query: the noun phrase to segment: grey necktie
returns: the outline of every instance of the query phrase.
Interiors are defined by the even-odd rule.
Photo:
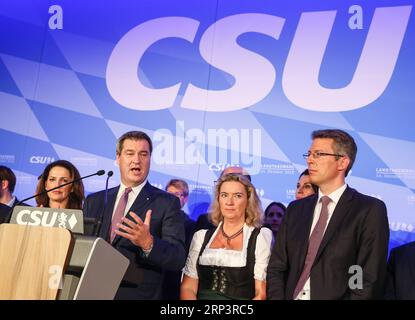
[[[310,274],[311,268],[313,264],[318,250],[323,237],[327,222],[328,218],[328,205],[332,200],[327,196],[323,196],[320,201],[321,201],[322,205],[319,218],[310,236],[307,254],[304,265],[303,270],[295,288],[294,292],[293,299],[295,299],[303,288]]]
[[[132,189],[133,188],[129,187],[127,188],[126,188],[123,194],[120,199],[112,219],[111,225],[110,242],[111,244],[116,236],[116,235],[114,231],[117,227],[116,226],[117,223],[120,223],[121,219],[124,215],[125,210],[127,202],[128,202],[128,196]]]

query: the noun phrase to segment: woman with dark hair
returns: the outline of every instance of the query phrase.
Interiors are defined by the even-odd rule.
[[[84,187],[81,180],[73,183],[36,197],[36,202],[39,207],[61,208],[72,209],[82,209],[82,206],[84,198]],[[37,194],[74,180],[80,178],[79,170],[70,162],[65,160],[57,160],[57,161],[50,163],[44,170],[39,179],[36,191]]]
[[[264,226],[269,227],[272,231],[275,239],[277,233],[282,222],[283,216],[285,215],[286,209],[285,205],[279,202],[271,202],[267,207],[265,210],[264,215],[265,216],[264,221]]]
[[[208,230],[199,230],[193,237],[185,267],[181,290],[181,299],[189,300],[194,299],[250,299],[261,300],[266,298],[266,272],[271,250],[272,234],[268,228],[261,228],[262,211],[260,201],[255,189],[251,183],[245,176],[238,174],[227,174],[220,177],[215,187],[215,196],[209,212],[211,220],[217,228]]]
[[[297,183],[295,196],[297,201],[298,200],[307,197],[314,194],[318,192],[318,186],[312,183],[311,182],[309,173],[308,169],[306,169],[300,174],[299,179]]]

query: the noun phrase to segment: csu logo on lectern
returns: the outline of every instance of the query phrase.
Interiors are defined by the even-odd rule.
[[[62,228],[66,228],[72,230],[78,221],[74,214],[69,217],[67,213],[55,211],[35,210],[28,210],[22,210],[17,214],[16,219],[17,224],[22,225],[37,226],[52,227],[54,226]]]
[[[11,224],[15,224],[33,226],[52,227],[65,228],[75,233],[83,233],[84,231],[83,214],[81,209],[56,209],[40,207],[41,208],[26,206],[15,206],[10,221]]]

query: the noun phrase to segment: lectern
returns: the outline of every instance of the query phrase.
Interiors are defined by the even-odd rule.
[[[72,299],[77,300],[110,300],[114,298],[122,279],[129,264],[129,260],[121,254],[107,242],[101,238],[79,235],[74,234],[75,239],[74,246],[63,281],[63,286],[57,299],[64,300]]]
[[[72,240],[70,231],[58,228],[38,227],[34,227],[21,225],[3,224],[0,227],[0,299],[55,299],[58,293],[60,276],[65,267]]]
[[[50,217],[77,217],[82,217],[82,211],[76,210],[52,213],[50,208],[15,207],[11,221],[19,224],[0,224],[0,299],[50,299],[101,300],[113,299],[129,264],[129,260],[101,238],[72,233],[70,223],[65,226],[62,219],[55,219],[60,228],[54,226]],[[29,219],[29,217],[37,217],[40,219]],[[39,221],[39,225],[34,225],[35,221]],[[42,215],[49,217],[43,220]]]

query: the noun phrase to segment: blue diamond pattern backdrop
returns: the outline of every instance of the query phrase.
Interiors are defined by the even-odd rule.
[[[18,176],[16,194],[21,199],[34,193],[38,175],[48,163],[57,159],[67,159],[75,163],[83,175],[102,169],[115,171],[110,186],[116,186],[119,176],[114,159],[116,138],[128,130],[144,130],[152,137],[155,145],[149,181],[162,189],[171,177],[181,177],[189,182],[191,190],[187,212],[194,218],[206,210],[211,199],[213,182],[224,167],[235,164],[248,168],[265,207],[272,200],[288,203],[294,199],[294,190],[299,173],[307,167],[301,156],[309,148],[311,131],[323,128],[342,128],[354,136],[359,148],[357,160],[347,182],[362,192],[380,198],[387,204],[391,231],[391,247],[415,239],[415,132],[414,128],[415,26],[412,0],[364,1],[356,9],[354,1],[231,1],[209,0],[185,1],[81,1],[4,1],[0,5],[0,164],[10,166]],[[96,177],[85,181],[87,193],[104,189],[106,177]],[[54,29],[59,18],[63,29]],[[310,69],[315,77],[310,81]]]

